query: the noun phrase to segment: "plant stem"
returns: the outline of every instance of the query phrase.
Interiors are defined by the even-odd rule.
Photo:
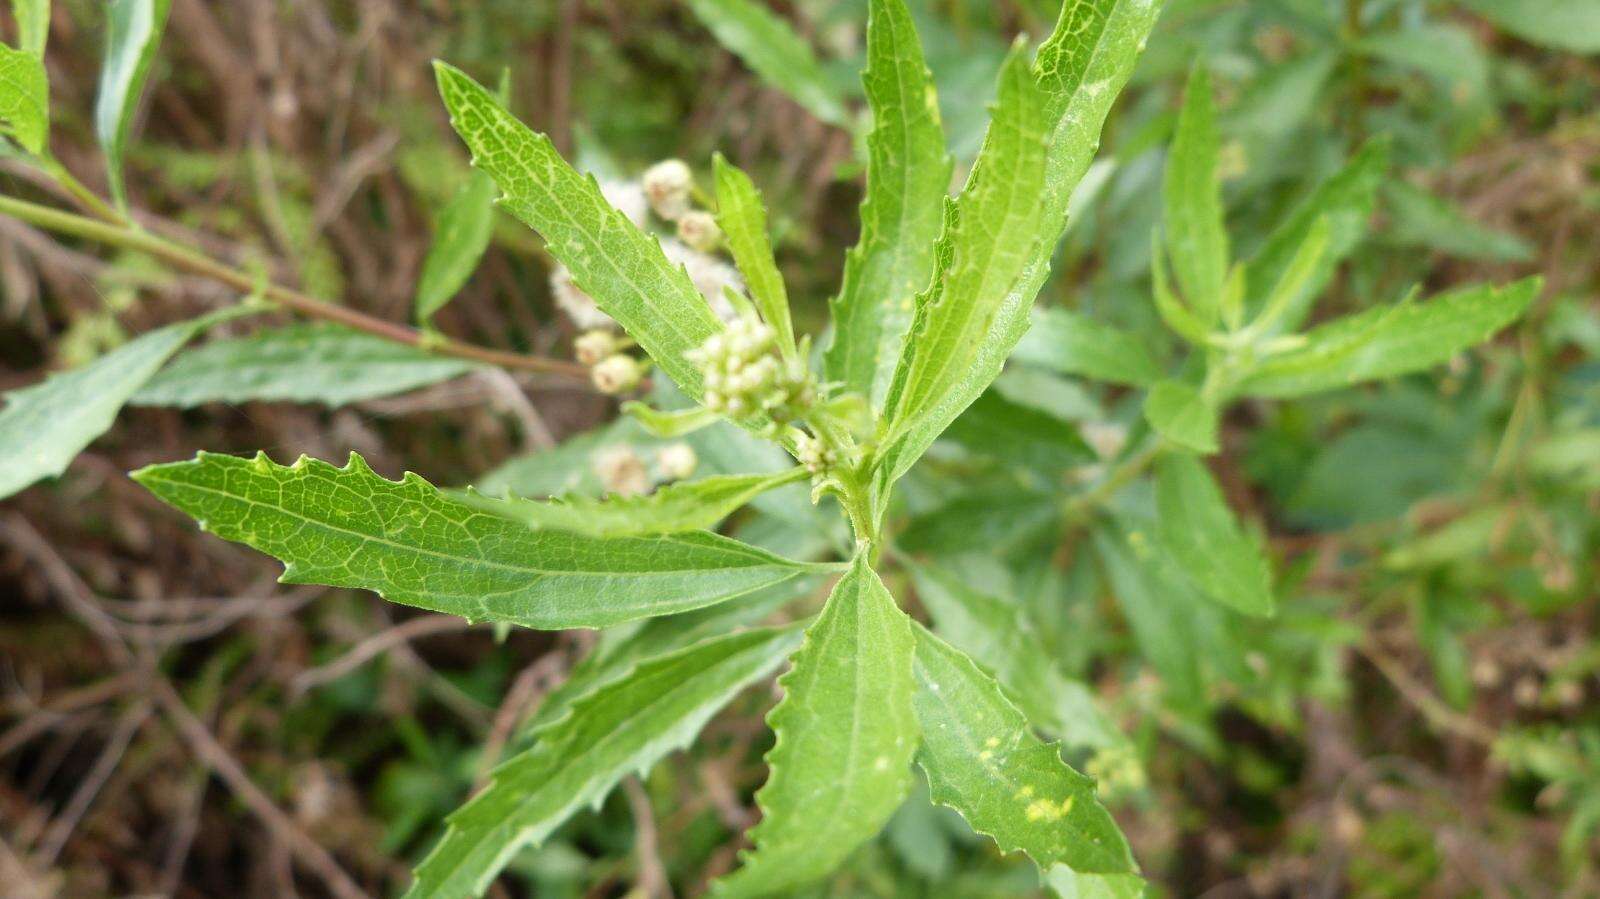
[[[1068,522],[1077,521],[1108,500],[1123,487],[1143,473],[1160,455],[1165,449],[1165,442],[1153,433],[1141,448],[1124,459],[1093,486],[1069,499],[1065,506],[1065,516]]]
[[[197,251],[136,228],[104,204],[98,204],[113,218],[102,221],[0,194],[0,213],[45,229],[151,255],[180,270],[208,277],[252,295],[257,293],[291,311],[315,319],[336,323],[371,335],[441,355],[512,369],[552,373],[587,378],[587,369],[575,363],[483,347],[378,318],[275,284],[264,284],[249,273],[227,265]]]
[[[108,205],[97,195],[74,176],[61,162],[50,154],[35,158],[40,167],[79,204],[96,218],[111,224],[124,225],[132,224],[122,213]]]

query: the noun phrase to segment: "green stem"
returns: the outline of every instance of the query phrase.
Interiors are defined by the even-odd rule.
[[[277,284],[262,284],[257,277],[217,261],[193,249],[141,230],[105,207],[115,220],[102,221],[0,194],[0,213],[54,232],[150,255],[178,269],[207,277],[233,287],[247,295],[259,294],[290,311],[312,318],[335,323],[392,341],[442,355],[506,368],[561,374],[586,379],[588,370],[576,363],[491,349],[424,332],[316,298]]]
[[[54,156],[46,155],[35,158],[41,168],[79,204],[95,217],[105,222],[124,226],[132,224],[124,215],[107,204],[97,195],[80,181],[58,160]]]
[[[1064,514],[1068,522],[1079,522],[1099,506],[1103,504],[1129,483],[1141,475],[1166,449],[1165,442],[1153,433],[1137,451],[1121,460],[1110,472],[1088,489],[1070,498],[1065,505]]]

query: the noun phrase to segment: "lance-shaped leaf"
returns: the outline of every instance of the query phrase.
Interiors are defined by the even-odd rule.
[[[645,496],[611,496],[598,500],[579,494],[558,497],[544,502],[515,497],[493,498],[472,492],[462,498],[463,502],[487,512],[516,520],[535,528],[557,529],[596,536],[619,536],[680,533],[710,528],[765,491],[809,477],[805,468],[796,468],[774,475],[722,475],[664,485]]]
[[[976,831],[991,836],[1003,852],[1023,851],[1044,871],[1059,863],[1085,875],[1137,875],[1137,869],[1126,841],[1112,817],[1096,798],[1094,781],[1064,764],[1058,746],[1035,737],[1025,716],[1005,696],[997,683],[968,657],[918,625],[914,669],[916,677],[915,708],[924,736],[916,759],[927,775],[934,801],[957,810]]]
[[[285,562],[284,583],[312,583],[372,590],[389,600],[480,621],[493,620],[544,629],[591,628],[712,605],[820,568],[792,561],[705,531],[670,536],[601,538],[555,530],[534,530],[514,520],[482,512],[437,490],[413,472],[396,482],[379,477],[354,453],[344,469],[303,457],[292,466],[278,466],[263,454],[251,459],[202,452],[194,461],[148,466],[133,477],[165,502],[195,517],[203,528],[223,538],[250,545]]]
[[[113,197],[121,208],[126,206],[126,200],[122,165],[124,152],[133,118],[144,89],[164,31],[171,0],[111,0],[107,4],[107,39],[95,112],[96,133],[107,159],[108,179]]]
[[[1495,262],[1523,262],[1533,257],[1533,248],[1520,237],[1476,222],[1454,204],[1403,181],[1395,180],[1385,185],[1384,198],[1390,225],[1384,236],[1388,241],[1407,246],[1423,247],[1463,258]]]
[[[1104,323],[1089,316],[1062,309],[1051,309],[1035,312],[1032,327],[1017,345],[1012,358],[1065,374],[1121,384],[1147,386],[1162,377],[1161,369],[1147,349],[1147,342],[1134,334]]]
[[[718,154],[714,157],[718,225],[724,233],[726,245],[744,277],[754,303],[763,320],[776,331],[779,346],[787,358],[795,356],[795,340],[787,292],[782,276],[777,267],[767,232],[767,214],[760,195],[748,175]]]
[[[1167,162],[1164,185],[1164,219],[1173,270],[1185,298],[1205,322],[1216,321],[1230,260],[1218,171],[1219,140],[1215,109],[1207,70],[1199,65],[1192,71]]]
[[[1255,368],[1234,391],[1239,395],[1289,397],[1340,388],[1363,381],[1389,378],[1429,368],[1483,341],[1518,318],[1538,294],[1543,281],[1531,277],[1503,287],[1479,285],[1451,291],[1426,302],[1408,302],[1367,310],[1312,329],[1302,347],[1273,356]]]
[[[1186,453],[1167,453],[1158,464],[1157,491],[1160,537],[1174,560],[1207,597],[1220,604],[1248,615],[1269,616],[1276,610],[1271,588],[1271,573],[1260,546],[1244,532],[1230,510],[1212,476],[1198,459]]]
[[[767,719],[778,740],[767,756],[770,778],[756,796],[764,818],[749,834],[755,849],[745,855],[743,867],[718,883],[712,894],[727,897],[783,894],[830,872],[860,845],[875,836],[902,801],[910,784],[910,763],[917,744],[917,721],[912,706],[912,661],[914,641],[910,620],[898,607],[863,555],[859,554],[836,585],[820,617],[807,629],[805,642],[793,659],[793,669],[779,680],[786,695]]]
[[[999,93],[988,135],[961,197],[947,207],[945,227],[936,248],[937,267],[932,285],[916,299],[916,309],[901,359],[885,403],[888,436],[884,443],[889,454],[913,432],[929,428],[930,414],[970,370],[976,351],[990,330],[1001,303],[1026,266],[1034,244],[1041,240],[1039,197],[1044,188],[1045,158],[1050,124],[1045,120],[1047,99],[1033,75],[1022,46],[1016,46],[1001,71]]]
[[[982,331],[964,369],[938,401],[905,429],[901,438],[883,449],[876,477],[880,487],[904,474],[943,429],[992,383],[1027,328],[1029,308],[1049,273],[1050,259],[1064,227],[1069,200],[1099,144],[1100,131],[1110,107],[1130,75],[1160,9],[1160,0],[1090,0],[1065,4],[1053,34],[1039,49],[1033,68],[1047,101],[1044,119],[1051,124],[1044,184],[1033,200],[1039,208],[1039,230],[1022,271],[995,305],[988,328]],[[1000,144],[1009,143],[1011,138],[996,138]],[[942,273],[949,260],[940,260]]]
[[[1192,386],[1180,381],[1168,379],[1160,381],[1153,385],[1147,395],[1143,407],[1146,418],[1155,430],[1167,439],[1178,445],[1194,452],[1209,454],[1218,452],[1219,409]]]
[[[501,205],[544,237],[551,254],[571,271],[575,284],[634,337],[664,372],[695,400],[702,395],[701,374],[684,356],[723,326],[682,268],[669,262],[656,239],[639,229],[606,201],[594,179],[576,171],[562,158],[546,136],[531,131],[507,111],[480,85],[448,64],[435,63],[438,85],[453,125],[471,151],[474,165],[489,173],[502,192]]]
[[[745,631],[712,639],[640,664],[632,672],[573,702],[567,714],[544,729],[533,747],[498,766],[485,789],[450,817],[448,831],[417,869],[406,899],[457,899],[481,895],[519,849],[543,842],[556,827],[585,805],[597,805],[624,775],[646,771],[665,755],[689,744],[708,719],[742,689],[772,672],[800,641],[797,627]]]
[[[60,475],[76,455],[108,429],[125,403],[183,344],[221,317],[214,315],[172,325],[144,334],[81,368],[50,376],[45,382],[6,394],[0,413],[0,498],[6,497],[43,478]]]
[[[724,47],[734,53],[766,82],[784,93],[821,120],[846,127],[848,119],[843,99],[824,73],[810,46],[788,23],[754,0],[689,0],[688,5]]]
[[[12,0],[11,7],[18,28],[20,49],[42,58],[47,43],[50,23],[50,0]]]
[[[1090,687],[1061,673],[1029,619],[1018,605],[976,590],[948,570],[933,565],[915,564],[910,567],[919,600],[929,613],[939,635],[993,673],[995,678],[1032,722],[1063,740],[1068,745],[1099,749],[1131,747],[1128,740],[1098,706]]]
[[[857,244],[846,255],[840,294],[830,303],[835,336],[824,357],[825,378],[877,403],[882,400],[898,361],[916,293],[928,285],[934,268],[934,248],[942,223],[942,206],[949,187],[952,162],[947,154],[936,93],[911,16],[903,0],[871,0],[867,28],[867,64],[862,77],[872,115],[872,128],[867,137],[866,189],[860,208],[861,231]]]
[[[1305,321],[1315,298],[1323,291],[1339,263],[1352,252],[1366,232],[1378,188],[1387,170],[1390,144],[1384,137],[1369,140],[1341,170],[1323,182],[1280,223],[1262,247],[1247,264],[1249,283],[1263,289],[1280,283],[1319,221],[1326,222],[1327,241],[1313,272],[1301,284],[1294,295],[1283,299],[1284,311],[1266,332],[1272,334],[1295,330]],[[1257,312],[1267,297],[1258,293],[1252,305]]]
[[[44,149],[48,132],[49,114],[47,75],[41,58],[33,53],[0,44],[0,125],[22,147],[30,153],[39,154]]]
[[[426,322],[453,298],[467,282],[489,245],[492,234],[494,206],[497,190],[493,179],[480,169],[470,176],[440,213],[431,245],[419,276],[414,299],[414,313],[417,321]]]
[[[395,394],[451,379],[476,369],[473,363],[441,356],[345,328],[324,325],[298,324],[262,330],[245,337],[213,341],[181,354],[140,389],[130,401],[133,405],[191,407],[210,402],[280,401],[321,404],[333,407]]]
[[[622,404],[621,411],[635,420],[654,437],[671,438],[693,433],[714,424],[720,420],[720,414],[701,406],[677,410],[661,410],[639,401],[629,401]]]

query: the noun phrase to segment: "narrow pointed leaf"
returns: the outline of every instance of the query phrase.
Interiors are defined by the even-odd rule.
[[[494,205],[498,192],[493,179],[480,169],[471,175],[440,213],[431,245],[419,276],[414,299],[414,313],[417,321],[426,322],[453,298],[467,282],[489,245],[492,234]]]
[[[1164,218],[1173,270],[1184,297],[1204,322],[1216,321],[1229,264],[1229,253],[1218,171],[1219,139],[1214,103],[1207,69],[1197,66],[1191,75],[1167,163],[1164,185]]]
[[[1485,340],[1521,316],[1542,288],[1540,279],[1530,278],[1502,287],[1480,285],[1451,291],[1428,301],[1375,308],[1319,326],[1306,333],[1307,341],[1302,347],[1272,357],[1257,367],[1236,390],[1239,395],[1289,397],[1336,389],[1363,381],[1390,378],[1432,367]]]
[[[957,810],[976,831],[991,836],[1003,852],[1024,851],[1043,871],[1059,864],[1085,874],[1133,875],[1138,872],[1126,840],[1109,813],[1096,799],[1094,781],[1063,763],[1058,746],[1035,737],[1025,716],[1005,696],[997,683],[967,656],[918,626],[914,669],[917,683],[915,706],[924,737],[916,759],[927,775],[934,801]]]
[[[1174,443],[1191,451],[1207,454],[1218,452],[1219,410],[1192,386],[1176,380],[1163,380],[1153,385],[1146,397],[1144,408],[1146,418],[1157,432]]]
[[[18,28],[20,49],[39,57],[43,56],[48,38],[51,11],[50,0],[12,0],[11,6]]]
[[[702,407],[677,410],[660,410],[640,401],[629,401],[622,404],[622,412],[636,420],[650,434],[659,438],[673,438],[698,431],[719,421],[720,417],[715,411]]]
[[[180,347],[216,319],[209,316],[150,331],[82,367],[52,376],[42,383],[6,394],[0,413],[0,498],[6,497],[43,478],[60,475],[76,455],[110,427],[124,404]]]
[[[809,477],[807,470],[799,467],[776,475],[722,475],[664,485],[646,496],[611,496],[598,500],[579,494],[538,501],[515,497],[500,499],[471,493],[461,499],[473,507],[538,528],[561,530],[600,537],[679,533],[709,529],[765,491]]]
[[[47,75],[41,58],[37,54],[0,44],[0,125],[24,150],[37,155],[43,151],[48,133],[49,111]]]
[[[110,0],[107,4],[107,40],[99,84],[95,113],[96,133],[107,161],[108,178],[112,194],[120,208],[126,206],[123,167],[123,157],[133,118],[146,85],[165,27],[171,0]]]
[[[824,357],[825,378],[880,404],[897,364],[916,293],[928,285],[934,269],[934,246],[941,228],[943,202],[949,188],[952,162],[947,154],[936,92],[905,0],[873,0],[869,5],[867,32],[867,65],[862,75],[873,123],[867,138],[866,188],[860,209],[861,233],[857,244],[846,254],[841,293],[830,303],[835,336]]]
[[[1284,310],[1268,333],[1281,333],[1299,328],[1311,310],[1314,299],[1323,291],[1338,265],[1355,249],[1368,229],[1377,191],[1388,167],[1390,142],[1382,137],[1369,140],[1341,170],[1319,185],[1272,233],[1265,244],[1248,263],[1248,283],[1267,287],[1279,283],[1318,221],[1327,221],[1328,241],[1315,269],[1294,295],[1283,300]],[[1256,310],[1265,302],[1265,296],[1256,298]]]
[[[797,627],[746,631],[707,640],[673,653],[643,662],[630,673],[573,702],[568,713],[545,728],[532,748],[498,766],[486,788],[450,817],[445,835],[418,867],[406,899],[456,899],[482,895],[492,880],[521,848],[542,843],[554,829],[582,807],[596,804],[627,774],[646,771],[670,752],[687,746],[713,714],[747,686],[772,673],[800,640]]]
[[[791,578],[818,567],[790,561],[730,539],[701,531],[672,536],[600,538],[554,530],[534,530],[519,522],[480,511],[437,490],[413,472],[394,482],[378,476],[354,453],[344,469],[303,457],[292,466],[279,466],[262,454],[252,459],[202,452],[194,461],[148,466],[133,477],[164,501],[196,518],[203,529],[277,557],[286,564],[281,581],[373,590],[391,601],[479,620],[503,621],[541,629],[591,628],[712,605]]]
[[[743,867],[717,884],[712,895],[730,897],[785,894],[832,871],[861,844],[874,837],[902,802],[911,782],[910,763],[917,744],[917,722],[912,706],[912,659],[914,642],[910,619],[897,606],[862,554],[858,554],[847,573],[836,585],[820,617],[807,630],[804,644],[794,657],[792,670],[779,680],[786,695],[767,719],[778,740],[766,757],[771,774],[757,796],[764,818],[749,834],[755,849],[744,856]]]
[[[324,325],[298,324],[258,331],[248,336],[212,341],[181,354],[140,389],[130,401],[133,405],[191,407],[210,402],[279,401],[320,404],[333,407],[401,393],[454,378],[478,367],[464,360],[432,355],[421,350],[348,329]]]
[[[1161,369],[1147,349],[1147,340],[1083,314],[1062,309],[1038,310],[1033,317],[1032,327],[1017,345],[1013,359],[1047,368],[1060,373],[1131,386],[1146,386],[1161,378]]]
[[[1271,586],[1271,573],[1260,546],[1245,533],[1227,505],[1209,470],[1191,454],[1168,453],[1160,460],[1157,473],[1157,497],[1160,537],[1174,560],[1207,597],[1224,606],[1249,615],[1270,616],[1276,611]]]
[[[1033,71],[1046,100],[1044,115],[1049,135],[1043,184],[1033,199],[1038,208],[1038,228],[1021,271],[999,299],[984,304],[992,313],[958,374],[939,399],[903,428],[902,435],[882,449],[875,476],[881,486],[900,477],[944,429],[992,383],[1027,328],[1029,308],[1049,273],[1050,260],[1064,227],[1069,200],[1099,145],[1100,132],[1111,105],[1129,77],[1161,7],[1160,0],[1087,0],[1064,5],[1055,29],[1036,55]],[[936,278],[944,278],[953,257],[944,251]],[[996,146],[1011,145],[1018,135],[996,136]],[[988,145],[988,138],[969,184],[969,190]],[[912,355],[908,353],[900,360],[902,370]],[[886,401],[885,410],[894,408],[893,401]]]
[[[1464,0],[1464,4],[1508,31],[1534,43],[1582,54],[1600,54],[1600,7],[1590,0]]]
[[[766,82],[784,93],[821,120],[840,126],[849,125],[843,98],[827,78],[810,46],[788,23],[754,0],[688,0],[688,5],[723,46],[735,54]]]
[[[776,331],[779,344],[786,355],[794,355],[795,339],[786,287],[776,264],[767,231],[767,214],[760,195],[748,175],[718,154],[714,158],[718,225],[724,233],[726,245],[744,277],[754,303],[763,320]]]
[[[471,151],[475,165],[490,174],[502,192],[501,205],[545,238],[550,253],[571,271],[575,284],[635,338],[662,370],[693,399],[702,396],[701,373],[683,356],[723,326],[682,268],[669,262],[656,239],[640,230],[606,201],[594,179],[571,168],[545,136],[531,131],[507,111],[484,88],[452,66],[435,63],[438,85],[453,125]]]

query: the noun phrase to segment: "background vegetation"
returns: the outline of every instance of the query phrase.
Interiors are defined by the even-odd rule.
[[[1212,466],[1231,502],[1271,546],[1280,614],[1209,635],[1140,625],[1131,586],[1062,539],[1054,509],[1095,467],[1036,434],[996,436],[971,415],[907,481],[895,544],[949,574],[890,584],[914,608],[937,604],[942,590],[978,589],[1001,598],[1046,648],[1057,676],[1086,680],[1128,740],[1095,771],[1149,878],[1174,895],[1582,896],[1600,892],[1600,643],[1595,642],[1600,555],[1600,14],[1583,1],[1171,0],[1106,133],[1040,305],[1081,310],[1134,331],[1157,359],[1170,348],[1150,300],[1150,232],[1160,219],[1163,159],[1191,62],[1204,60],[1219,98],[1228,222],[1239,255],[1252,253],[1289,209],[1375,136],[1392,156],[1370,233],[1337,276],[1319,317],[1467,283],[1543,274],[1544,292],[1517,326],[1433,373],[1303,400],[1243,403],[1229,412]],[[207,450],[340,459],[355,449],[386,477],[415,469],[435,483],[593,489],[595,448],[635,438],[582,436],[614,419],[614,402],[573,377],[481,371],[408,394],[330,409],[282,402],[133,409],[62,477],[0,503],[0,895],[13,896],[391,894],[455,808],[595,641],[593,633],[497,632],[391,606],[367,593],[275,585],[277,562],[205,535],[125,478],[126,470]],[[856,227],[860,149],[830,104],[857,107],[864,2],[818,0],[773,5],[821,57],[820,90],[802,105],[723,47],[689,3],[672,0],[299,0],[291,3],[178,1],[126,156],[128,195],[149,228],[313,294],[398,322],[409,316],[435,218],[470,172],[435,94],[429,59],[443,57],[488,81],[508,67],[513,109],[584,167],[622,179],[675,155],[707,179],[714,150],[748,170],[765,193],[799,331],[817,331]],[[706,738],[518,858],[496,891],[509,896],[691,895],[733,864],[763,771],[769,691],[752,691],[710,725]],[[234,289],[0,217],[0,390],[91,359],[148,328],[218,306]],[[1041,891],[1030,865],[1001,855],[919,794],[818,896],[1029,896]],[[976,153],[999,60],[1016,32],[1046,33],[1057,8],[1045,0],[926,0],[915,4],[958,170]],[[566,358],[577,330],[551,301],[548,260],[530,232],[502,217],[482,266],[435,321],[441,331],[487,346]],[[90,117],[104,38],[100,3],[58,0],[49,37],[54,153],[91,187],[105,187]],[[1122,439],[1141,413],[1128,391],[1078,377],[1041,350],[1020,357],[989,396],[1072,428],[1095,448]],[[5,158],[3,193],[49,199],[52,186]]]

